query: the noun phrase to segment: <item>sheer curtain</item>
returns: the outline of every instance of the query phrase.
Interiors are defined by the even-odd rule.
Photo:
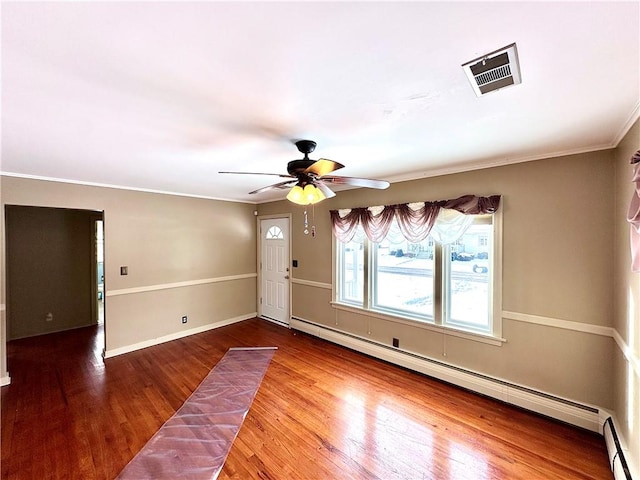
[[[632,267],[632,272],[640,272],[640,149],[631,157],[631,163],[633,166],[633,172],[632,181],[634,184],[634,190],[628,210],[627,219],[630,224],[630,240]]]
[[[435,240],[444,244],[452,243],[461,237],[473,221],[472,215],[495,213],[502,198],[498,195],[487,197],[480,197],[473,195],[466,195],[455,199],[432,202],[409,203],[371,207],[363,207],[344,210],[331,210],[330,213],[334,235],[342,242],[349,243],[353,238],[360,226],[369,240],[375,243],[381,242],[387,235],[395,220],[403,236],[411,243],[419,243],[428,237],[431,232]]]

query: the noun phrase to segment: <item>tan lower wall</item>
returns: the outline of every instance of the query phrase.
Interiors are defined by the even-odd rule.
[[[255,276],[245,279],[163,289],[138,293],[107,296],[105,306],[109,319],[108,342],[108,350],[116,350],[157,338],[166,336],[249,314],[255,312],[256,284]],[[181,323],[182,316],[187,316],[187,324]],[[135,325],[135,329],[128,328],[129,325]]]
[[[432,330],[416,322],[388,319],[333,308],[330,304],[331,290],[303,285],[295,285],[293,291],[293,316],[388,346],[392,346],[392,338],[398,338],[400,349],[425,357],[563,398],[598,407],[612,408],[612,398],[610,374],[613,368],[612,351],[615,347],[613,337],[531,323],[503,319],[503,335],[507,340],[501,347]]]

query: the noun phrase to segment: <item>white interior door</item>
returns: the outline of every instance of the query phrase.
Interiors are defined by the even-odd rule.
[[[260,316],[286,325],[290,324],[290,297],[289,218],[260,219],[261,257],[261,283]]]

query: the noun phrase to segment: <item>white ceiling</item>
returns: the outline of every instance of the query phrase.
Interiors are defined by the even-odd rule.
[[[329,158],[347,165],[336,174],[386,179],[392,181],[614,147],[639,115],[640,2],[519,2],[281,2],[2,2],[2,173],[253,202],[284,198],[286,190],[248,196],[247,192],[281,180],[276,177],[217,174],[219,170],[286,173],[286,162],[302,157],[290,140],[309,137],[319,143],[311,158]],[[516,42],[523,83],[479,98],[472,91],[461,64]]]

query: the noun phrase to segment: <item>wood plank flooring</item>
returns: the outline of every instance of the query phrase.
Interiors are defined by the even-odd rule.
[[[438,480],[529,479],[611,479],[603,437],[517,409],[259,319],[254,319],[102,361],[100,355],[103,345],[102,328],[92,327],[8,343],[8,362],[12,383],[1,390],[1,479],[113,479],[184,401],[231,346],[279,346],[220,475],[219,479],[431,479]]]

